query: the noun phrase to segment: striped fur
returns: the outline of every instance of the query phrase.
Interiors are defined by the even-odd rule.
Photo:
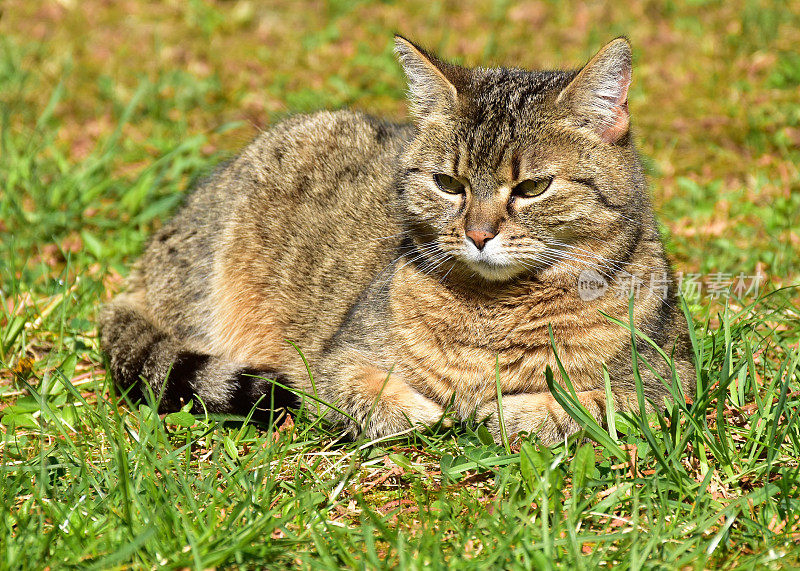
[[[581,428],[556,404],[545,382],[546,367],[559,371],[549,336],[552,330],[560,360],[586,409],[602,423],[608,407],[637,410],[630,332],[607,318],[628,322],[629,297],[611,294],[633,276],[639,276],[633,311],[634,324],[671,356],[685,397],[694,395],[694,372],[687,330],[629,126],[627,93],[631,78],[631,49],[623,38],[609,43],[582,70],[533,72],[517,69],[468,69],[443,62],[400,37],[396,48],[409,80],[415,123],[402,126],[348,111],[293,117],[267,131],[195,190],[180,211],[157,232],[131,273],[126,290],[102,312],[99,331],[118,386],[141,398],[143,378],[166,412],[190,401],[210,411],[246,413],[264,394],[273,407],[285,404],[293,398],[268,379],[276,379],[316,406],[352,433],[377,437],[437,422],[448,408],[453,418],[485,417],[499,439],[498,381],[503,395],[503,414],[508,432],[536,432],[545,442],[554,442]],[[648,408],[661,406],[671,392],[658,377],[671,381],[671,365],[643,341],[638,352],[651,365],[640,370]],[[609,291],[596,297],[584,297],[578,285],[586,271],[606,282]],[[613,403],[606,403],[602,365],[610,374]]]

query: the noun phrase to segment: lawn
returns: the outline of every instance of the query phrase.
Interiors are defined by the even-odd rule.
[[[754,0],[618,3],[523,2],[234,0],[200,1],[6,0],[0,8],[0,551],[0,569],[85,568],[395,568],[795,568],[800,566],[800,263],[800,7],[783,1]],[[244,419],[155,414],[145,403],[130,408],[113,392],[93,326],[100,306],[116,292],[151,231],[169,217],[193,183],[263,130],[291,113],[346,106],[401,120],[406,112],[403,75],[392,54],[392,34],[399,31],[461,64],[541,68],[579,65],[608,40],[626,34],[634,45],[635,69],[629,105],[665,237],[681,281],[698,365],[698,398],[651,416],[616,414],[608,431],[594,428],[550,449],[531,438],[505,446],[495,445],[481,425],[471,424],[377,442],[343,442],[336,430],[300,411],[256,427]]]

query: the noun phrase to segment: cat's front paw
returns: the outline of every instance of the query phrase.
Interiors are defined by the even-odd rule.
[[[434,401],[414,391],[411,401],[405,404],[406,411],[409,420],[412,426],[416,426],[429,427],[441,421],[444,426],[452,426],[452,419],[446,417],[444,408]]]
[[[502,425],[497,401],[486,403],[479,411],[479,418],[487,418],[486,423],[495,440],[500,443],[502,429],[508,437],[522,432],[536,434],[545,445],[552,445],[577,432],[582,428],[558,403],[549,392],[544,393],[526,393],[503,396]],[[603,424],[605,412],[605,395],[603,390],[591,390],[577,393],[579,401],[599,423]]]
[[[378,403],[368,421],[367,435],[371,438],[375,439],[408,432],[412,428],[424,431],[440,422],[445,426],[452,426],[452,420],[444,416],[444,410],[442,406],[418,393],[409,387],[402,391],[402,396],[394,392],[383,397]]]
[[[350,389],[354,395],[353,401],[361,418],[359,432],[365,432],[369,438],[375,439],[405,432],[412,428],[424,430],[442,421],[445,426],[450,426],[453,422],[444,416],[444,408],[437,402],[424,396],[405,381],[400,375],[372,366],[362,366],[354,370],[351,379]]]

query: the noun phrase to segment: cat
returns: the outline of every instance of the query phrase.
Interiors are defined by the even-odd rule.
[[[344,426],[353,436],[382,437],[450,419],[483,419],[496,439],[505,434],[533,433],[550,445],[581,429],[547,390],[545,370],[550,366],[561,385],[557,354],[584,408],[602,424],[606,418],[605,365],[615,410],[639,410],[629,330],[609,318],[627,323],[631,296],[635,326],[659,347],[639,339],[640,375],[647,409],[662,406],[674,378],[686,398],[694,396],[695,372],[687,329],[631,132],[627,100],[633,58],[626,38],[612,40],[578,71],[466,68],[446,62],[398,35],[394,48],[407,77],[412,123],[396,124],[351,111],[322,112],[292,117],[261,134],[238,156],[200,184],[174,218],[157,231],[128,278],[127,288],[101,311],[98,330],[116,383],[128,396],[142,398],[146,380],[162,411],[172,411],[193,400],[195,412],[262,413],[302,398],[306,406]]]

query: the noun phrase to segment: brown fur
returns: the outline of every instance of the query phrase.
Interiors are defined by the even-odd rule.
[[[675,362],[667,363],[642,341],[638,351],[668,382],[674,365],[685,395],[693,395],[693,370],[686,329],[628,125],[627,91],[630,80],[630,49],[623,39],[608,44],[580,73],[464,69],[441,61],[401,38],[397,49],[408,76],[416,124],[396,125],[346,111],[294,117],[260,136],[243,153],[198,188],[178,215],[157,233],[129,280],[128,290],[104,310],[99,327],[116,380],[122,387],[135,387],[141,374],[170,407],[193,397],[209,410],[246,411],[264,393],[276,400],[275,385],[257,377],[277,379],[315,404],[319,398],[345,413],[344,417],[323,405],[320,412],[374,438],[437,421],[449,405],[455,418],[485,417],[498,439],[497,379],[503,394],[503,414],[508,432],[533,431],[549,443],[580,429],[549,394],[544,373],[548,365],[560,379],[549,333],[551,327],[559,357],[585,408],[602,423],[606,409],[602,364],[610,371],[615,409],[636,407],[629,329],[610,322],[606,315],[628,322],[629,297],[608,294],[583,300],[577,282],[583,271],[597,271],[613,289],[635,273],[645,284],[634,299],[634,326],[654,339]],[[648,368],[641,370],[647,400],[659,407],[670,393]],[[438,187],[438,172],[464,185],[455,192]],[[666,275],[666,296],[656,295],[648,279]],[[171,363],[182,378],[166,377]]]

